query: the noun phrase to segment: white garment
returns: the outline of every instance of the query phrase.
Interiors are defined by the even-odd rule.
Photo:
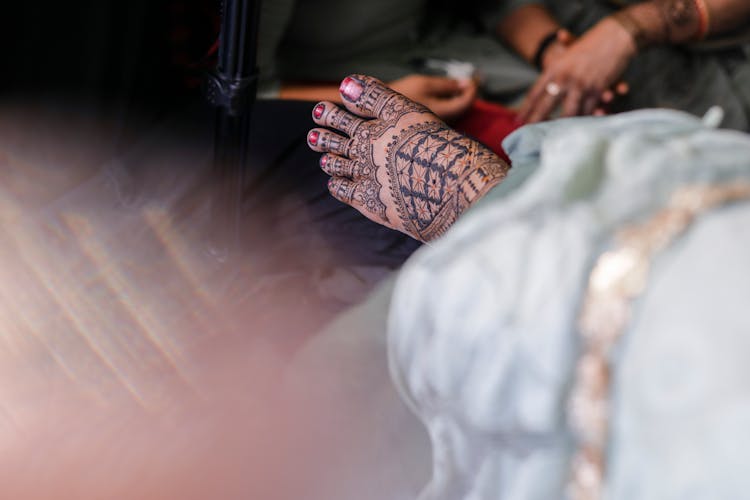
[[[568,119],[521,129],[505,141],[514,166],[508,179],[460,220],[444,238],[413,256],[400,275],[392,302],[389,321],[389,352],[392,375],[403,397],[427,426],[433,443],[433,479],[423,493],[423,499],[562,499],[573,445],[565,423],[565,408],[578,346],[575,323],[591,265],[623,224],[643,219],[663,207],[676,188],[688,184],[750,179],[750,136],[711,129],[693,117],[677,112],[650,110],[600,119]],[[699,219],[690,231],[656,261],[649,289],[638,302],[635,317],[618,353],[613,390],[615,403],[610,444],[607,497],[616,500],[742,498],[750,491],[750,357],[750,205],[744,204],[717,210]]]

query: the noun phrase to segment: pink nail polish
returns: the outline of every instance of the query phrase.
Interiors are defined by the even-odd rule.
[[[342,82],[339,90],[342,96],[346,99],[351,102],[356,102],[361,96],[363,89],[361,82],[351,77],[346,77]]]
[[[325,168],[328,162],[328,157],[327,155],[323,155],[320,159],[320,164],[321,168]]]
[[[314,108],[313,115],[315,119],[320,119],[323,114],[325,107],[323,104],[319,104]]]
[[[319,132],[317,131],[311,131],[308,136],[308,141],[311,145],[316,146],[318,142],[319,138]]]

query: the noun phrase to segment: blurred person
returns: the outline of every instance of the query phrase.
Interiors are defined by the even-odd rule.
[[[263,4],[260,50],[263,94],[288,98],[314,100],[338,100],[337,83],[344,75],[356,72],[375,74],[388,81],[391,87],[428,107],[443,119],[455,119],[467,111],[476,96],[478,88],[471,69],[451,76],[428,74],[435,71],[440,64],[453,59],[469,63],[486,73],[480,62],[493,59],[510,72],[520,76],[507,76],[507,82],[492,81],[487,85],[493,93],[518,91],[533,80],[533,73],[504,49],[489,30],[468,28],[469,22],[474,22],[472,9],[476,9],[483,18],[498,19],[519,2],[507,2],[494,5],[490,2],[472,2],[469,7],[458,9],[449,2],[433,2],[429,5],[423,0],[391,1],[365,4],[358,4],[336,0],[320,0],[313,2],[282,0]]]
[[[601,115],[609,112],[650,107],[669,107],[700,115],[715,103],[726,111],[725,126],[746,130],[750,71],[744,39],[733,32],[749,16],[745,3],[735,0],[659,0],[636,5],[602,0],[582,2],[476,1],[458,6],[449,2],[431,3],[429,11],[423,1],[380,3],[364,7],[333,0],[303,3],[288,0],[264,5],[261,43],[262,95],[290,99],[339,101],[335,83],[345,74],[358,73],[377,75],[399,92],[431,109],[437,115],[502,154],[496,143],[521,123],[539,121],[553,116]],[[455,61],[467,62],[469,70],[457,78],[428,74]],[[519,115],[490,105],[476,96],[505,105],[516,105],[528,90]],[[692,43],[703,38],[710,39],[700,44]]]
[[[495,34],[498,21],[527,0],[500,2],[476,0],[460,6],[447,1],[403,0],[363,3],[328,0],[309,1],[277,0],[263,4],[260,40],[261,96],[274,98],[340,102],[337,83],[348,73],[375,74],[400,93],[425,106],[442,119],[491,147],[501,156],[500,139],[520,125],[513,111],[496,104],[513,102],[536,78],[535,70],[502,44]]]
[[[653,107],[667,107],[702,115],[713,105],[721,105],[726,114],[724,126],[744,130],[750,129],[750,40],[746,29],[750,20],[750,4],[742,0],[653,0],[642,2],[584,0],[575,2],[548,1],[546,9],[519,11],[500,26],[511,46],[518,46],[514,32],[523,32],[539,18],[551,15],[578,37],[569,32],[552,30],[542,51],[541,75],[530,91],[520,110],[521,119],[526,122],[535,122],[549,118],[556,112],[563,116],[590,115],[611,103],[618,87],[630,90],[618,99],[615,109],[626,110]]]

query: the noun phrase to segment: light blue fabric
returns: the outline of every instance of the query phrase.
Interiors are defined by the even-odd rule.
[[[563,498],[573,444],[565,423],[565,409],[578,344],[575,323],[591,265],[621,226],[657,212],[676,189],[687,184],[750,180],[750,137],[741,133],[714,130],[693,117],[678,112],[650,110],[611,117],[563,120],[521,129],[504,142],[515,164],[508,181],[516,187],[494,190],[442,239],[420,251],[408,262],[397,282],[389,316],[389,352],[392,376],[403,397],[428,428],[433,445],[433,479],[423,492],[422,499],[521,500]],[[708,498],[743,498],[750,489],[750,474],[745,473],[750,455],[750,320],[747,313],[750,293],[750,204],[716,210],[698,221],[682,239],[657,259],[648,291],[639,301],[636,315],[615,360],[615,382],[607,498],[617,500]]]

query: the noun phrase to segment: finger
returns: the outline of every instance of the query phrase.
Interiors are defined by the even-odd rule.
[[[425,84],[425,88],[429,94],[437,96],[452,96],[460,93],[462,90],[460,83],[455,79],[444,77],[426,77]]]
[[[332,154],[324,154],[320,159],[320,167],[325,173],[333,177],[344,177],[356,180],[369,176],[371,170],[363,168],[360,162],[348,159]]]
[[[353,136],[356,131],[365,121],[332,103],[324,101],[317,104],[313,109],[313,120],[316,124],[338,130],[349,136]]]
[[[559,94],[555,95],[545,92],[540,99],[538,99],[535,106],[529,114],[527,121],[530,123],[536,123],[547,119],[558,106],[561,100],[565,97],[566,91],[561,90]]]
[[[581,111],[583,97],[583,93],[578,86],[573,86],[568,91],[565,96],[563,103],[563,116],[567,117],[578,116]]]
[[[471,99],[475,98],[479,88],[479,85],[476,80],[470,78],[466,78],[468,79],[456,80],[459,87],[459,95],[465,95],[467,94],[471,96]]]
[[[599,99],[598,95],[594,94],[589,94],[584,98],[582,108],[582,115],[587,116],[592,115],[599,105]]]
[[[307,140],[309,147],[313,150],[319,152],[330,152],[337,155],[348,157],[352,142],[352,140],[324,129],[315,128],[308,133]]]
[[[435,101],[433,112],[442,118],[448,120],[460,117],[470,108],[476,97],[477,93],[477,89],[474,84],[464,90],[461,94],[449,99],[440,99]]]
[[[328,183],[328,189],[333,197],[342,202],[351,205],[354,200],[356,189],[358,184],[352,180],[340,177],[332,177]]]
[[[575,41],[575,36],[571,32],[566,29],[560,29],[557,33],[557,40],[564,45],[568,45]]]
[[[548,82],[540,78],[532,87],[519,110],[519,120],[523,122],[527,122],[538,101],[545,95],[544,88]]]

